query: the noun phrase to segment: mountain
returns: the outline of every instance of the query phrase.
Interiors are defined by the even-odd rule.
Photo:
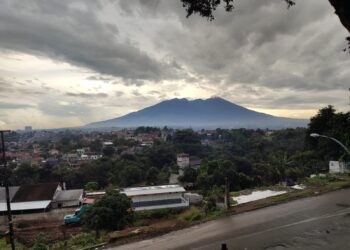
[[[127,127],[150,126],[162,127],[165,126],[176,128],[229,128],[269,128],[274,129],[290,127],[305,127],[308,121],[301,119],[295,119],[279,117],[253,111],[220,98],[212,98],[204,100],[200,99],[195,100],[179,99],[173,99],[164,101],[157,104],[117,118],[88,124],[84,127],[92,128],[113,127]]]

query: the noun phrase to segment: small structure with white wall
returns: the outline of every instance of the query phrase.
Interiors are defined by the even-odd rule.
[[[334,161],[330,161],[329,164],[329,173],[348,173],[350,172],[349,169],[347,169],[344,162]]]
[[[52,208],[74,207],[77,207],[81,205],[83,201],[84,192],[83,189],[75,189],[71,190],[59,190],[57,194],[54,198],[51,204]]]
[[[149,210],[167,208],[184,208],[189,206],[189,201],[185,200],[183,196],[185,192],[186,192],[184,188],[179,185],[164,185],[160,186],[137,187],[133,188],[125,188],[120,192],[127,195],[132,201],[132,208],[136,211]]]
[[[200,204],[203,200],[203,196],[197,193],[185,193],[184,196],[185,199],[188,200],[190,205],[195,204]]]
[[[178,165],[180,169],[185,169],[183,168],[189,167],[190,163],[190,159],[189,154],[183,153],[177,155],[177,165]]]

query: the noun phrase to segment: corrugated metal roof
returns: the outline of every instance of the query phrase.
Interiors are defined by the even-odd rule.
[[[37,201],[41,201],[52,200],[59,186],[59,183],[38,183],[40,184],[25,185],[21,186],[16,193],[12,200],[12,202],[22,202]]]
[[[75,189],[71,190],[60,190],[57,195],[54,199],[54,201],[63,201],[80,200],[82,197],[83,193],[83,189]]]
[[[150,195],[154,194],[171,193],[180,193],[185,192],[185,189],[179,185],[163,185],[161,186],[155,186],[141,187],[129,188],[125,188],[120,192],[123,193],[124,193],[129,197],[140,195]]]
[[[13,186],[9,187],[10,200],[12,200],[13,196],[15,195],[19,188],[19,186]],[[6,196],[5,187],[0,187],[0,202],[6,202]]]
[[[39,209],[46,209],[49,205],[52,202],[49,200],[45,200],[47,201],[41,201],[23,202],[17,202],[11,203],[11,210],[14,211],[34,210]],[[2,212],[7,211],[7,207],[5,202],[0,202],[0,212]]]

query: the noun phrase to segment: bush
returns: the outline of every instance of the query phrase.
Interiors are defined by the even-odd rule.
[[[47,240],[44,233],[39,233],[36,238],[36,240],[33,247],[32,246],[32,250],[48,250],[49,248],[47,244],[46,245]]]
[[[307,185],[314,186],[323,186],[327,185],[330,181],[334,181],[334,178],[329,178],[327,175],[326,177],[316,176],[317,177],[310,178],[306,178],[306,181]]]
[[[83,222],[85,226],[96,231],[96,235],[98,238],[99,230],[103,229],[110,230],[120,230],[124,228],[124,226],[131,222],[132,218],[131,209],[131,201],[126,195],[114,190],[107,190],[107,193],[100,199],[96,202],[94,204],[91,208],[87,210],[83,217]]]
[[[98,239],[97,241],[94,235],[90,233],[82,233],[72,237],[69,241],[68,245],[72,247],[75,247],[79,249],[99,243]]]
[[[191,207],[191,208],[187,210],[182,214],[179,217],[179,219],[185,221],[190,222],[197,221],[203,218],[203,215],[204,217],[203,211],[196,207]]]
[[[183,209],[165,208],[164,209],[160,209],[148,211],[143,211],[134,213],[134,220],[137,221],[141,220],[154,219],[169,218],[175,215],[180,213],[182,210]]]
[[[94,191],[98,190],[98,183],[96,182],[89,182],[85,185],[85,189],[88,191]]]

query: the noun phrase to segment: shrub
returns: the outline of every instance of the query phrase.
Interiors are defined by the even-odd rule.
[[[47,243],[46,245],[47,240],[44,233],[39,233],[36,238],[36,240],[33,247],[32,246],[32,250],[47,250],[49,249]]]
[[[191,207],[191,208],[187,210],[179,216],[179,219],[185,221],[190,222],[197,221],[203,218],[204,214],[203,216],[203,211],[196,207]]]
[[[139,220],[155,219],[168,218],[180,213],[182,210],[183,209],[165,208],[164,209],[160,209],[148,211],[143,211],[134,213],[134,220],[138,221]]]
[[[318,176],[311,178],[307,178],[306,181],[308,185],[315,186],[323,186],[327,185],[328,182],[329,184],[330,179],[326,177],[323,177]]]
[[[80,248],[78,249],[85,247],[97,244],[100,241],[96,240],[96,239],[94,235],[90,233],[82,233],[74,236],[70,239],[68,244],[73,247]]]

